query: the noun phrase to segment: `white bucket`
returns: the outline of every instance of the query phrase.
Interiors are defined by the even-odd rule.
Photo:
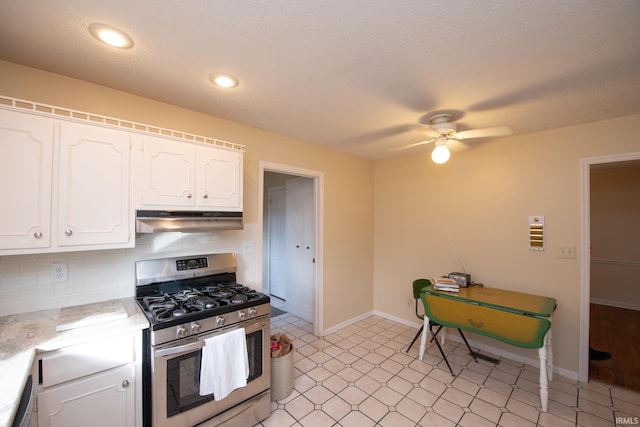
[[[294,347],[292,342],[291,349],[285,356],[273,357],[271,359],[270,373],[271,383],[271,400],[274,401],[281,400],[290,395],[294,387]]]

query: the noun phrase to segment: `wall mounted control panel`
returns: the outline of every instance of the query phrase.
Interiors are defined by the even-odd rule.
[[[537,215],[535,216],[529,216],[529,250],[534,251],[545,251],[545,233],[544,216]]]

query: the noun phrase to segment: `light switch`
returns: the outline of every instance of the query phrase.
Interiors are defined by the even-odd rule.
[[[558,249],[558,258],[571,259],[575,259],[576,257],[576,247],[573,245],[568,245],[566,246],[559,246]]]

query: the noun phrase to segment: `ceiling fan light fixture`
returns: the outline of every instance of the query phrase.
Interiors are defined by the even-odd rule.
[[[438,138],[438,140],[436,141],[434,150],[432,152],[431,157],[434,163],[439,164],[444,164],[449,160],[450,156],[450,152],[446,145],[447,140],[444,138]]]
[[[110,46],[122,49],[128,49],[134,46],[133,39],[125,33],[113,27],[103,24],[97,23],[89,24],[88,30],[96,39]]]
[[[239,83],[238,79],[233,76],[229,74],[223,73],[214,73],[210,76],[210,80],[215,86],[223,88],[233,88],[238,87]]]

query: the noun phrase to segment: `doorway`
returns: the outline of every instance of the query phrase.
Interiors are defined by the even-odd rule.
[[[262,161],[259,164],[259,194],[258,217],[261,241],[258,247],[263,287],[263,291],[271,296],[273,308],[284,310],[313,323],[313,333],[318,336],[322,336],[322,297],[323,199],[323,173],[316,171]]]
[[[635,270],[635,278],[640,267],[640,256],[636,250],[625,246],[625,237],[620,240],[620,230],[614,229],[620,222],[611,218],[619,215],[618,206],[606,201],[611,197],[625,197],[618,194],[623,186],[602,179],[601,174],[616,176],[623,169],[640,167],[640,152],[630,154],[583,159],[581,163],[582,192],[581,265],[580,347],[578,380],[585,381],[593,379],[634,389],[632,384],[624,383],[625,372],[619,375],[614,372],[625,368],[624,361],[630,358],[630,351],[640,351],[629,347],[629,340],[635,340],[630,335],[632,329],[621,327],[629,323],[626,319],[629,315],[636,316],[640,315],[640,291],[636,288],[625,288],[624,277],[629,275],[629,269]],[[594,355],[593,350],[609,353],[612,359],[607,359],[607,354],[598,353]],[[633,230],[627,227],[624,231],[629,238]],[[631,221],[631,227],[638,227],[637,221]],[[640,186],[640,181],[632,185],[637,190]],[[628,192],[630,182],[624,182]]]

